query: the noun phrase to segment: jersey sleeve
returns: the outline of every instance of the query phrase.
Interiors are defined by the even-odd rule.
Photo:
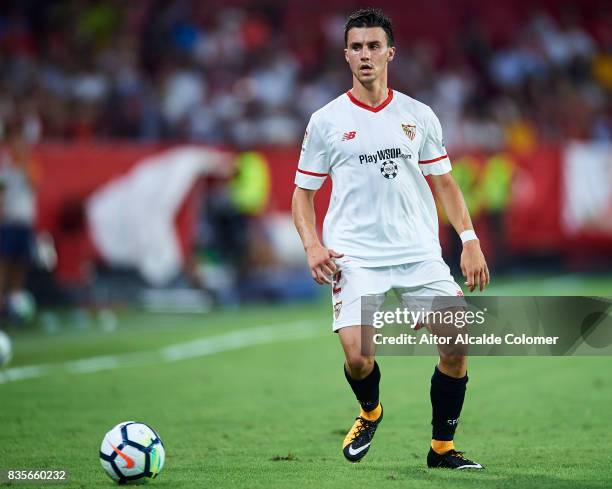
[[[451,164],[446,151],[444,144],[441,125],[439,120],[432,110],[431,116],[423,142],[419,154],[419,166],[423,175],[441,175],[451,171]]]
[[[322,134],[321,129],[312,116],[305,133],[301,149],[301,153],[295,178],[295,185],[301,188],[312,190],[317,190],[322,186],[329,172],[330,166],[326,143]]]

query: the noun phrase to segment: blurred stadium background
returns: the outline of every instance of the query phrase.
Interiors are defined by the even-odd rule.
[[[344,17],[360,3],[338,0],[299,2],[262,1],[120,0],[6,0],[0,3],[0,105],[2,226],[20,223],[33,229],[31,264],[25,272],[4,255],[0,269],[2,296],[1,326],[14,340],[13,370],[4,371],[4,381],[104,370],[104,363],[32,370],[28,366],[155,348],[249,325],[316,320],[319,333],[327,333],[329,314],[328,291],[316,286],[308,274],[302,249],[290,217],[290,202],[300,143],[310,113],[351,87],[350,74],[342,57]],[[394,21],[398,52],[390,73],[390,86],[432,106],[441,120],[455,175],[463,190],[492,271],[491,294],[612,295],[612,8],[607,1],[388,0],[381,5]],[[456,273],[461,244],[442,215],[440,232],[445,257]],[[326,209],[330,183],[318,195],[319,225]],[[328,356],[337,345],[327,336]],[[96,419],[111,426],[115,417]]]
[[[247,301],[313,298],[318,294],[304,270],[304,256],[288,215],[300,139],[310,113],[350,87],[350,76],[342,57],[344,16],[355,4],[341,1],[302,4],[298,2],[90,1],[6,1],[0,7],[0,128],[5,134],[4,167],[11,158],[6,146],[20,146],[12,158],[21,159],[35,187],[36,266],[30,269],[26,286],[41,307],[60,304],[94,307],[140,302],[153,307],[204,310],[209,302],[233,306]],[[441,118],[456,177],[462,186],[495,277],[528,273],[568,274],[612,272],[612,118],[609,93],[612,87],[611,12],[608,2],[453,2],[440,0],[433,2],[387,2],[385,7],[395,21],[399,50],[390,75],[391,86],[431,105]],[[456,267],[460,246],[446,222],[440,230],[446,258]],[[318,201],[321,218],[330,192],[328,184]]]
[[[217,303],[237,305],[247,300],[282,300],[313,297],[316,292],[303,268],[304,259],[288,215],[299,142],[310,113],[350,87],[350,77],[342,58],[342,22],[352,4],[340,1],[304,5],[297,2],[225,2],[9,1],[0,6],[0,127],[24,137],[21,157],[36,188],[37,269],[31,270],[27,287],[40,304],[97,305],[136,301],[199,308],[202,295],[186,293],[185,289],[202,290]],[[441,118],[452,160],[495,276],[524,271],[556,274],[611,270],[612,228],[611,107],[612,69],[610,8],[607,2],[479,2],[414,2],[408,7],[397,1],[385,6],[395,21],[399,50],[390,78],[393,87],[431,105]],[[446,257],[456,266],[459,245],[447,224],[441,231]],[[329,186],[319,200],[323,216]],[[183,294],[161,294],[169,286]]]

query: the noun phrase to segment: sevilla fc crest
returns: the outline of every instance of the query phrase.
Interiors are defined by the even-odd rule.
[[[335,303],[333,307],[334,313],[334,318],[337,319],[339,317],[342,306],[342,301],[340,300]]]
[[[413,141],[416,136],[416,125],[408,124],[401,124],[403,130],[408,138],[412,141]]]

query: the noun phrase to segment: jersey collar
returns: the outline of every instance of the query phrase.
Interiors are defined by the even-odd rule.
[[[388,95],[386,99],[382,103],[375,107],[372,107],[365,104],[356,99],[351,93],[349,89],[346,93],[351,102],[360,107],[367,110],[375,113],[380,111],[388,105],[392,101],[393,97],[393,90],[390,88],[388,88]]]

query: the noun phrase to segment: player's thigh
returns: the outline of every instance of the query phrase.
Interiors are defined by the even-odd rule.
[[[438,344],[438,351],[441,358],[460,357],[467,354],[467,347],[461,343],[457,345],[455,338],[463,331],[455,325],[454,317],[460,318],[465,310],[466,304],[461,288],[454,280],[447,265],[441,260],[431,260],[423,263],[411,264],[399,269],[405,275],[398,281],[406,287],[395,287],[395,292],[404,308],[412,311],[416,314],[423,313],[425,318],[419,327],[426,326],[433,335],[450,337],[451,341],[447,344]]]
[[[403,307],[417,311],[428,311],[437,310],[448,307],[464,306],[463,292],[450,273],[448,266],[440,259],[435,259],[422,262],[402,265],[393,268],[393,275],[394,291]]]
[[[455,306],[439,308],[430,315],[431,319],[426,325],[430,332],[435,336],[448,338],[448,340],[437,344],[438,353],[441,361],[450,367],[465,365],[469,349],[468,345],[463,342],[457,341],[458,336],[467,332],[463,326],[458,326],[465,313],[465,307],[459,305]]]

